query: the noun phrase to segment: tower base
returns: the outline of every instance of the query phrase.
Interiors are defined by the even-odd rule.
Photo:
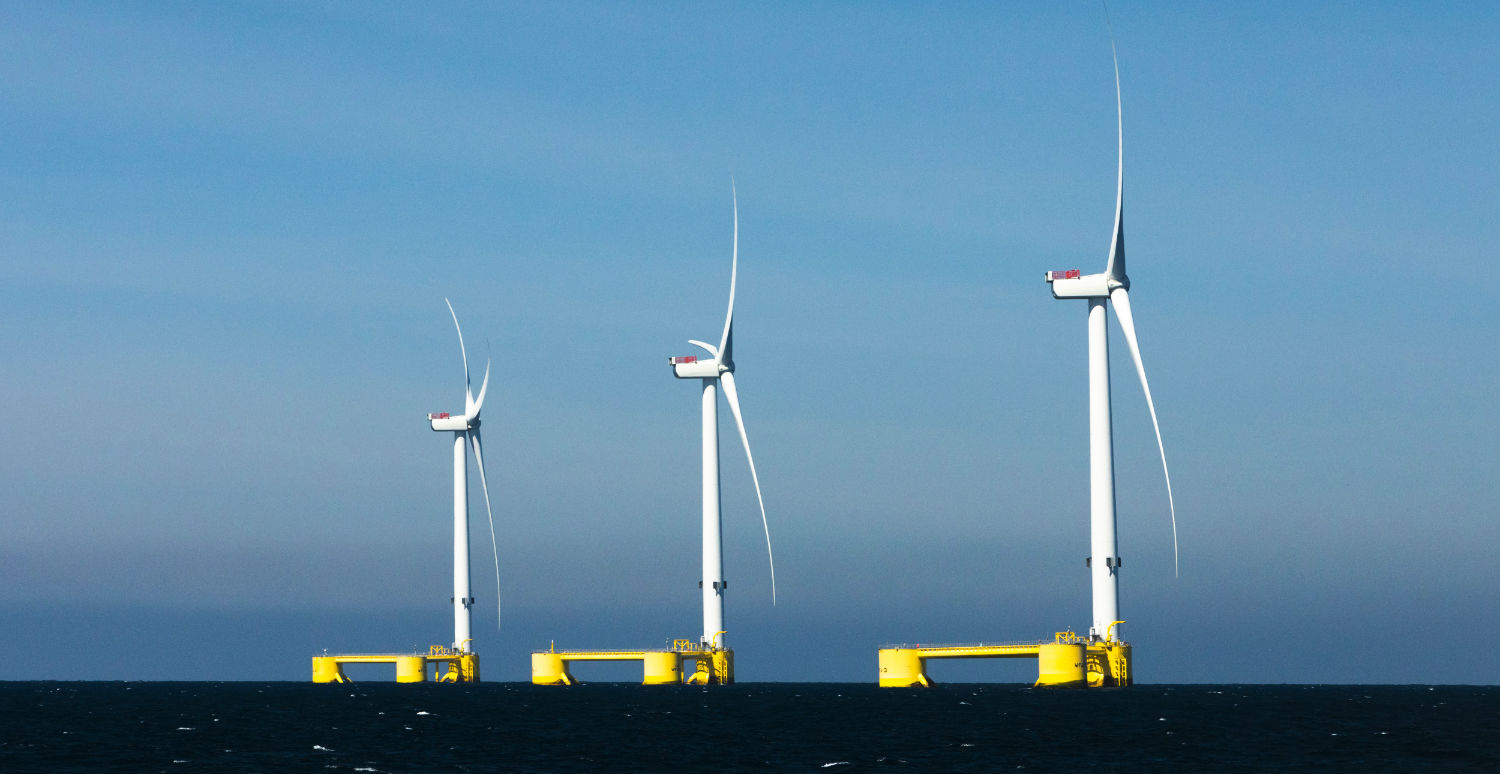
[[[715,649],[682,654],[684,661],[691,660],[695,662],[694,672],[685,681],[692,685],[726,685],[734,683],[734,652],[729,649]]]

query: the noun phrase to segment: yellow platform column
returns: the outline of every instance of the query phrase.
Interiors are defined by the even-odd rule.
[[[398,683],[418,683],[427,681],[427,659],[422,656],[401,656],[396,658],[396,679]]]
[[[682,684],[682,676],[681,655],[675,652],[646,652],[643,656],[643,685],[655,685]]]
[[[933,684],[925,674],[925,659],[921,658],[917,650],[901,648],[879,649],[879,686],[884,687],[910,687],[919,685],[929,687]]]
[[[532,654],[532,683],[538,685],[571,685],[577,681],[569,674],[565,660],[561,654],[546,652],[537,652]]]
[[[443,683],[479,683],[479,658],[477,654],[471,653],[464,653],[454,656],[448,656],[441,659],[447,663],[448,669],[437,681]]]
[[[694,671],[692,675],[687,678],[686,683],[692,685],[707,685],[711,683],[710,670],[710,662],[707,654],[701,654],[691,659],[694,665]]]
[[[1105,660],[1107,668],[1107,684],[1115,686],[1129,686],[1133,684],[1132,646],[1127,643],[1115,641],[1105,644]]]
[[[713,651],[710,658],[712,674],[712,679],[715,684],[725,685],[734,684],[734,654],[731,649]]]
[[[314,656],[312,660],[312,679],[314,683],[345,683],[347,679],[342,672],[341,666],[336,658],[328,656]]]
[[[1038,646],[1038,678],[1035,687],[1085,687],[1088,683],[1086,649],[1082,643],[1051,643]]]
[[[459,658],[458,665],[460,671],[459,678],[460,682],[473,683],[478,683],[480,680],[479,657],[477,653],[465,653]]]
[[[1109,669],[1107,663],[1108,658],[1103,646],[1095,644],[1088,647],[1085,654],[1087,666],[1087,682],[1089,687],[1104,687]]]

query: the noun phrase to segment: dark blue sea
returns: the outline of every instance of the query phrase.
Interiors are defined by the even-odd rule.
[[[748,684],[709,688],[595,684],[544,688],[525,684],[442,685],[258,683],[0,682],[0,772],[571,772],[918,771],[963,772],[1095,770],[1244,771],[1500,771],[1500,687],[1163,685],[1081,691],[1034,690],[1015,685],[959,684],[926,689],[884,689],[862,684]]]

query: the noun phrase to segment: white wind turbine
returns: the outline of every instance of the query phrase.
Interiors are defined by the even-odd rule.
[[[1055,299],[1088,299],[1091,550],[1089,559],[1093,600],[1091,636],[1104,638],[1118,619],[1118,577],[1121,565],[1117,549],[1106,304],[1113,305],[1140,379],[1155,431],[1166,480],[1173,529],[1174,573],[1177,565],[1177,534],[1174,504],[1161,434],[1137,340],[1128,293],[1130,283],[1125,270],[1123,210],[1123,116],[1117,53],[1112,39],[1117,93],[1117,123],[1119,147],[1116,209],[1114,231],[1105,272],[1081,277],[1079,270],[1049,272],[1046,276]]]
[[[453,569],[454,591],[454,649],[462,653],[473,653],[471,630],[471,608],[475,600],[471,594],[469,559],[467,459],[466,447],[472,443],[483,491],[495,558],[497,598],[497,617],[499,610],[499,572],[493,520],[483,462],[480,429],[480,412],[487,388],[489,373],[488,361],[478,398],[473,395],[470,386],[468,363],[461,330],[451,303],[445,298],[458,333],[465,374],[465,411],[457,416],[447,412],[427,414],[433,431],[454,433],[453,459],[454,463],[454,562]]]
[[[737,198],[732,188],[734,215],[734,234],[729,303],[719,347],[695,340],[688,342],[707,351],[710,357],[686,356],[670,358],[675,377],[683,379],[702,379],[702,555],[703,645],[724,649],[723,600],[727,584],[723,572],[719,480],[718,428],[716,386],[721,383],[744,446],[762,517],[771,569],[773,605],[775,601],[774,561],[762,497],[735,386],[732,330],[737,270]]]

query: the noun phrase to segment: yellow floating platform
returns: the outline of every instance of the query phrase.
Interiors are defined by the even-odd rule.
[[[477,654],[462,652],[443,646],[432,646],[427,653],[410,654],[406,653],[328,654],[312,657],[312,678],[314,683],[344,683],[353,682],[343,673],[343,665],[358,663],[393,663],[396,668],[396,682],[401,683],[428,682],[428,665],[433,664],[436,682],[456,682],[471,683],[479,681],[479,658]],[[447,664],[447,672],[441,672],[441,666]]]
[[[675,640],[672,649],[648,650],[558,650],[554,647],[546,651],[535,651],[532,655],[532,683],[538,685],[572,685],[578,682],[572,675],[569,668],[574,661],[642,661],[644,685],[689,684],[728,684],[733,682],[733,650],[705,648],[687,640]],[[693,670],[684,681],[684,662],[693,664]]]
[[[926,675],[926,662],[930,659],[985,658],[1037,658],[1038,664],[1037,687],[1084,687],[1123,686],[1132,684],[1130,644],[1114,640],[1087,642],[1072,632],[1061,632],[1051,641],[989,644],[899,645],[879,649],[879,686],[886,687],[932,686],[934,682]]]

